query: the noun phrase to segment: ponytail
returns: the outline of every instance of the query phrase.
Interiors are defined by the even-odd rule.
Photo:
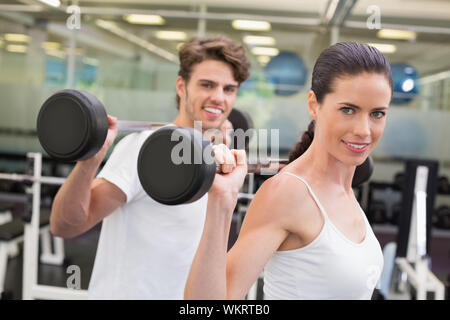
[[[314,137],[315,122],[313,119],[308,126],[308,129],[303,134],[300,141],[296,144],[294,148],[289,154],[289,163],[293,161],[299,157],[308,149],[312,142]]]

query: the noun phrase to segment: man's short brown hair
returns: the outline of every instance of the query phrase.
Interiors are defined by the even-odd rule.
[[[178,75],[181,76],[186,83],[189,81],[193,67],[196,64],[206,60],[216,60],[225,62],[231,66],[233,73],[234,79],[240,84],[249,77],[249,70],[250,64],[246,56],[244,47],[232,40],[224,36],[218,36],[213,38],[200,38],[196,37],[191,39],[182,46],[179,52],[180,67]],[[177,103],[177,108],[179,108],[180,98],[177,93],[176,101]]]

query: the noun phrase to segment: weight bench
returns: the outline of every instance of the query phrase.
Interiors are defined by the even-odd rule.
[[[20,219],[15,219],[0,225],[0,294],[2,299],[6,297],[7,295],[4,290],[8,259],[10,257],[18,254],[15,250],[11,250],[11,246],[16,246],[24,240],[24,222]],[[57,265],[62,265],[64,260],[64,253],[63,240],[59,238],[54,238],[54,249],[55,253],[52,253],[51,238],[49,221],[50,217],[49,213],[40,215],[39,228],[39,232],[42,239],[41,244],[41,248],[42,252],[39,260],[43,263]]]

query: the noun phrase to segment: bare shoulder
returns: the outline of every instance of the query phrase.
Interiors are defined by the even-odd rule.
[[[263,184],[258,190],[257,194],[267,199],[275,198],[278,202],[284,203],[288,203],[292,202],[296,200],[304,200],[308,195],[308,190],[306,186],[303,182],[296,178],[288,174],[280,173],[266,180]]]
[[[298,219],[300,213],[309,211],[303,210],[303,209],[310,205],[311,200],[308,189],[304,183],[298,179],[288,174],[278,173],[278,174],[266,180],[258,190],[255,195],[251,203],[249,210],[257,208],[260,215],[265,213],[272,218],[277,217],[286,223],[291,223],[293,219]]]

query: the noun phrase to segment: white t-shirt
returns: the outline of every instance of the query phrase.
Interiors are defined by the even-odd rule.
[[[89,299],[183,299],[184,288],[193,258],[201,237],[206,213],[207,194],[195,202],[190,204],[171,206],[160,204],[147,195],[140,184],[137,171],[137,160],[140,148],[152,131],[146,131],[127,135],[117,144],[107,162],[98,175],[119,187],[127,196],[126,204],[116,210],[103,220],[95,261],[88,292]]]

